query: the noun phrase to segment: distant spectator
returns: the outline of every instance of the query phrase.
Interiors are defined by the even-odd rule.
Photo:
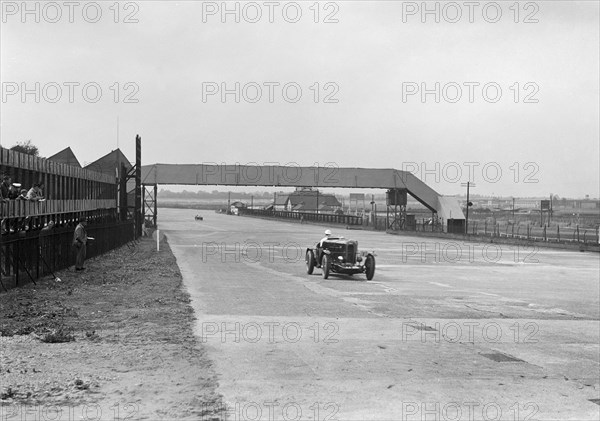
[[[10,199],[10,193],[12,185],[12,181],[10,176],[6,175],[5,174],[2,178],[2,182],[0,185],[0,199],[1,201],[5,201]]]
[[[27,197],[27,189],[21,189],[20,192],[19,197],[18,195],[17,200],[28,200]]]
[[[43,194],[43,183],[35,183],[32,188],[28,191],[27,196],[27,200],[34,201],[36,201],[45,200]]]

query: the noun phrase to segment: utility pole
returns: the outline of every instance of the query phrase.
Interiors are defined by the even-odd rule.
[[[319,212],[319,191],[317,187],[316,202],[316,213],[318,216]]]
[[[251,197],[251,207],[249,208],[253,209],[253,194]]]
[[[373,226],[376,227],[376,207],[374,199],[374,194],[372,194],[372,199],[370,203],[371,205],[371,209]]]
[[[228,195],[228,204],[226,214],[230,214],[231,212],[231,207],[230,202],[231,204],[231,200],[230,195],[231,197],[231,193],[229,190]]]
[[[466,208],[465,229],[465,234],[468,235],[468,225],[469,211],[469,207],[473,205],[470,201],[470,186],[475,187],[477,186],[473,183],[468,182],[466,183],[461,183],[461,186],[466,186],[467,188],[467,199]]]
[[[512,213],[513,225],[515,221],[515,199],[513,196],[512,201]]]
[[[550,195],[550,207],[548,215],[548,226],[550,226],[551,219],[553,207],[553,196],[551,192]]]

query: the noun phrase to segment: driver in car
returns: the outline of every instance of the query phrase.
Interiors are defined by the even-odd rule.
[[[320,262],[321,255],[323,244],[326,241],[332,236],[332,234],[331,230],[327,229],[324,234],[325,234],[325,238],[324,236],[317,244],[317,262]]]

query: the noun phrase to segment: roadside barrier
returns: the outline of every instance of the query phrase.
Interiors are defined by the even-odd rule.
[[[9,235],[3,235],[0,250],[0,281],[2,288],[17,286],[27,280],[33,282],[46,275],[67,268],[74,263],[72,244],[75,225],[58,227],[49,231],[35,230],[19,231]],[[87,252],[87,258],[95,257],[134,240],[134,221],[97,224],[90,224],[86,229],[89,237],[95,238],[88,243]]]

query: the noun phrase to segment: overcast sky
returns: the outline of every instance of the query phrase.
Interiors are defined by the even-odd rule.
[[[119,146],[133,161],[135,134],[143,136],[143,163],[296,163],[303,165],[334,163],[340,166],[409,169],[442,194],[460,194],[471,170],[478,194],[540,196],[552,193],[567,197],[600,196],[599,85],[599,2],[548,1],[528,2],[479,2],[471,9],[463,3],[427,2],[429,8],[439,10],[439,24],[434,13],[422,15],[421,2],[377,1],[296,2],[253,3],[228,1],[228,8],[239,10],[239,24],[234,14],[222,15],[222,2],[180,1],[149,1],[121,2],[117,12],[113,2],[79,2],[71,9],[63,3],[29,2],[30,14],[24,14],[21,2],[2,2],[1,73],[2,84],[1,141],[4,148],[30,138],[47,157],[70,145],[82,163],[90,162],[117,147],[117,117],[119,121]],[[223,86],[233,92],[239,82],[239,104],[233,93],[221,96]],[[33,92],[22,97],[23,87],[34,92],[39,82],[39,104]],[[439,82],[439,104],[434,92]],[[432,91],[422,98],[422,88]],[[263,94],[257,98],[257,85]]]

